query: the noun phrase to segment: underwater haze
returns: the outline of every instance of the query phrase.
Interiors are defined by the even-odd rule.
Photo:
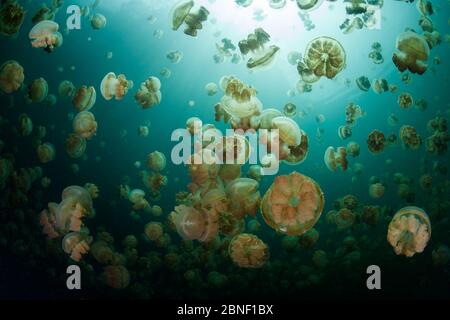
[[[448,144],[450,49],[450,2],[433,0],[317,0],[81,0],[2,0],[0,11],[0,287],[1,299],[83,299],[106,298],[173,300],[357,298],[361,299],[450,298],[450,193]],[[253,133],[270,154],[254,163],[177,164],[173,150],[180,141],[172,138],[173,131],[194,127],[226,133],[227,128]],[[81,290],[68,290],[67,266],[79,265]],[[221,145],[235,155],[250,143],[248,136]],[[264,174],[268,157],[280,165],[277,174]],[[381,277],[370,278],[369,266],[377,266]],[[272,140],[264,139],[262,129],[269,130]],[[194,150],[195,139],[189,139],[189,150]]]

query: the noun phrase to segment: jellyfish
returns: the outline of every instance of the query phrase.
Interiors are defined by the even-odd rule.
[[[433,181],[433,180],[432,176],[428,174],[425,174],[421,176],[419,181],[420,185],[423,190],[427,190],[431,189]]]
[[[312,228],[319,218],[322,212],[324,204],[324,196],[318,184],[310,178],[293,171],[290,175],[276,177],[273,184],[265,194],[261,202],[261,211],[264,219],[269,226],[276,230],[289,235],[300,235]]]
[[[270,66],[274,60],[276,55],[280,48],[278,46],[274,45],[267,46],[266,44],[270,41],[270,35],[266,31],[261,28],[256,28],[254,32],[248,35],[246,39],[241,40],[238,44],[240,51],[244,56],[249,54],[251,55],[247,62],[247,68],[252,69]]]
[[[54,160],[56,151],[53,145],[49,143],[45,143],[38,146],[37,151],[38,158],[41,163],[47,163],[53,160]]]
[[[214,96],[218,91],[218,87],[215,83],[211,82],[212,83],[208,83],[205,87],[205,91],[207,92],[208,96]]]
[[[247,175],[247,177],[252,179],[258,182],[260,182],[262,177],[262,167],[258,165],[251,165],[248,170]]]
[[[369,80],[366,76],[361,76],[356,79],[356,83],[359,89],[366,92],[371,88],[371,84]]]
[[[172,74],[171,70],[167,68],[162,68],[160,71],[160,75],[165,78],[170,78]]]
[[[32,102],[38,103],[44,101],[48,94],[48,84],[46,80],[42,78],[40,78],[33,80],[33,81],[28,87],[27,95],[27,99],[31,101]]]
[[[437,248],[432,251],[432,256],[433,264],[436,266],[446,266],[450,260],[450,249],[445,245],[439,245]]]
[[[380,210],[379,206],[364,206],[361,213],[361,220],[366,224],[371,226],[375,226],[379,223],[381,216]]]
[[[0,34],[7,36],[12,36],[18,33],[24,21],[25,16],[26,12],[22,6],[15,0],[5,0],[7,1],[2,1],[0,9]]]
[[[307,11],[312,10],[320,6],[323,1],[324,0],[296,0],[297,6],[302,10],[303,10]]]
[[[237,218],[241,219],[247,214],[253,216],[255,216],[258,210],[260,203],[261,197],[259,191],[259,183],[255,180],[248,178],[237,178],[228,184],[226,188],[226,193],[228,197],[229,201],[229,209],[232,214]]]
[[[219,226],[218,225],[218,216],[216,212],[212,211],[208,212],[184,205],[175,207],[175,212],[174,223],[179,234],[184,240],[197,240],[201,242],[208,242],[215,238],[217,234]]]
[[[236,235],[230,242],[228,249],[229,255],[234,263],[238,266],[242,268],[259,268],[263,266],[269,258],[269,249],[267,245],[255,235],[245,233],[241,233],[243,234]]]
[[[94,14],[90,20],[91,25],[94,30],[98,30],[104,28],[106,25],[107,21],[105,16],[99,13]]]
[[[20,89],[23,83],[24,79],[24,70],[22,66],[17,62],[13,60],[9,60],[2,64],[0,68],[0,88],[3,92],[8,94],[16,91]]]
[[[134,189],[128,192],[128,199],[132,204],[133,202],[133,209],[136,210],[141,210],[145,209],[149,207],[149,204],[145,198],[145,193],[143,190],[139,189]]]
[[[399,121],[398,117],[394,114],[390,114],[387,121],[389,125],[393,127],[397,125]]]
[[[144,226],[144,232],[147,238],[151,241],[156,241],[163,236],[163,227],[161,223],[157,222],[150,222]]]
[[[72,82],[68,80],[64,80],[59,84],[58,89],[58,93],[61,98],[71,98],[75,95],[76,89]]]
[[[346,148],[347,154],[349,154],[353,157],[358,157],[360,153],[360,146],[357,142],[353,141],[352,141],[348,143]]]
[[[79,135],[75,133],[71,133],[65,141],[65,142],[64,146],[67,153],[71,158],[76,159],[81,157],[84,155],[86,148],[86,139]]]
[[[48,203],[48,209],[49,210],[45,209],[40,213],[39,218],[39,223],[42,227],[42,233],[46,235],[50,239],[58,238],[60,235],[56,229],[56,215],[58,204],[56,203]]]
[[[315,76],[319,77],[325,76],[330,79],[332,79],[341,71],[345,68],[346,58],[346,54],[344,49],[338,41],[329,37],[318,37],[309,42],[305,51],[304,60],[309,70],[311,70]]]
[[[86,189],[80,186],[74,185],[67,187],[63,190],[61,197],[63,201],[71,198],[76,200],[82,208],[84,210],[84,214],[89,216],[93,216],[94,212],[91,195],[90,194]],[[75,231],[79,231],[77,230],[72,230]]]
[[[306,158],[308,154],[309,146],[309,139],[306,133],[302,130],[301,131],[301,140],[299,145],[295,146],[289,146],[289,153],[284,159],[283,157],[284,163],[285,163],[289,165],[296,165],[302,163]]]
[[[125,75],[121,74],[117,76],[113,72],[109,72],[103,79],[100,86],[100,91],[102,95],[106,100],[110,100],[114,97],[117,100],[122,100],[124,97],[133,86],[133,82],[126,79]]]
[[[407,109],[411,107],[414,103],[413,96],[412,98],[411,94],[404,92],[405,93],[401,93],[398,98],[398,105],[403,109]]]
[[[149,133],[149,129],[148,126],[139,126],[138,130],[138,134],[140,137],[144,137],[144,138],[148,137]]]
[[[96,101],[96,93],[95,88],[91,86],[87,87],[83,85],[77,91],[73,97],[72,102],[74,106],[79,112],[88,111],[93,107]]]
[[[321,269],[325,268],[328,264],[329,263],[326,252],[322,250],[318,250],[314,252],[312,260],[314,264],[315,264],[317,268]]]
[[[298,241],[301,247],[304,248],[308,249],[309,248],[313,248],[316,244],[319,238],[319,232],[314,228],[312,228],[307,231],[307,232],[303,234],[298,237]]]
[[[349,103],[346,108],[345,115],[346,113],[346,123],[349,125],[355,125],[357,120],[365,115],[365,113],[360,106],[355,104],[356,103]]]
[[[355,213],[351,210],[347,208],[341,208],[336,214],[334,221],[338,229],[339,230],[343,230],[352,227],[355,222],[356,218],[356,217]]]
[[[393,54],[393,61],[397,68],[402,72],[408,70],[413,73],[422,74],[426,71],[427,67],[426,61],[428,60],[430,50],[427,42],[424,37],[414,32],[410,31],[406,31],[398,36],[396,42],[396,47],[398,51]]]
[[[389,86],[387,80],[383,79],[375,79],[372,84],[372,88],[375,93],[380,94],[389,90]]]
[[[180,51],[176,50],[174,51],[169,51],[166,55],[166,57],[170,62],[174,64],[178,64],[181,60],[183,57],[183,53]]]
[[[419,99],[415,101],[415,107],[421,111],[425,111],[427,109],[428,105],[427,101],[424,99]]]
[[[352,128],[348,125],[342,125],[344,126],[339,126],[338,131],[338,136],[343,140],[344,140],[351,137],[352,135]]]
[[[73,120],[73,128],[75,133],[86,139],[90,139],[96,134],[97,128],[97,123],[94,116],[91,112],[87,111],[82,111],[77,114]]]
[[[292,65],[296,66],[298,63],[302,58],[302,54],[300,52],[294,51],[289,52],[289,53],[287,58],[289,63]]]
[[[178,3],[173,7],[171,17],[172,15],[172,28],[174,31],[178,30],[181,25],[185,22],[187,16],[191,10],[194,6],[194,1],[190,0],[188,1],[182,1]]]
[[[327,167],[330,171],[335,172],[339,166],[340,168],[341,166],[342,171],[346,171],[348,166],[347,153],[347,152],[345,147],[338,147],[336,151],[335,151],[334,147],[331,146],[326,149],[324,156],[324,161]]]
[[[141,83],[140,87],[135,95],[135,99],[140,106],[144,109],[146,109],[159,104],[161,101],[162,97],[160,89],[161,89],[161,84],[160,80],[156,77],[149,77],[145,82]]]
[[[409,206],[401,209],[395,214],[390,223],[388,229],[387,239],[397,255],[404,255],[411,258],[414,254],[423,252],[431,236],[431,224],[428,216],[423,209],[413,206]]]
[[[421,145],[422,143],[422,139],[420,135],[419,135],[414,127],[410,125],[404,125],[400,128],[400,132],[399,135],[404,147],[408,149],[414,150],[418,149]]]
[[[49,20],[44,20],[34,25],[29,34],[29,39],[33,41],[31,43],[34,48],[44,48],[44,50],[50,53],[54,51],[54,49],[61,46],[63,41],[62,33],[58,32],[59,26],[56,22]]]
[[[381,131],[374,129],[368,136],[367,143],[369,150],[370,151],[375,154],[381,153],[384,149],[385,148],[386,140],[385,136]]]
[[[298,146],[301,142],[302,132],[297,123],[293,120],[287,117],[281,116],[272,119],[272,129],[279,129],[279,135],[281,142],[286,144],[287,146],[292,147]]]
[[[291,103],[287,103],[284,107],[283,109],[283,113],[287,116],[293,118],[297,113],[295,104]]]
[[[82,256],[88,253],[90,248],[90,243],[92,242],[92,238],[87,233],[81,232],[71,232],[66,234],[62,241],[62,245],[64,252],[70,255],[70,258],[76,262],[79,262],[82,258]]]
[[[371,184],[369,187],[369,193],[370,197],[376,199],[380,198],[384,195],[385,191],[385,187],[382,183],[378,182],[377,183]]]
[[[124,289],[129,286],[130,280],[130,276],[129,272],[125,266],[121,265],[113,265],[105,267],[102,277],[105,284],[115,289]]]

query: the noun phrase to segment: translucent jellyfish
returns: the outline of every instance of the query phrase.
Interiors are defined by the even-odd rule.
[[[436,266],[446,266],[450,260],[450,249],[445,245],[439,245],[439,247],[438,247],[432,251],[432,256],[433,264]]]
[[[310,178],[295,172],[285,176],[277,176],[272,185],[263,197],[261,204],[261,211],[264,219],[269,226],[276,230],[289,235],[301,235],[313,227],[320,217],[324,206],[324,196],[318,184]]]
[[[205,87],[205,90],[209,97],[210,96],[214,96],[218,91],[218,86],[214,83],[210,82],[212,83],[208,83]]]
[[[95,13],[90,20],[91,25],[94,30],[98,30],[104,28],[106,25],[107,21],[105,16],[99,13]]]
[[[59,26],[56,22],[49,20],[45,20],[35,24],[29,33],[29,38],[32,42],[31,43],[34,48],[44,48],[44,50],[48,52],[52,52],[56,48],[61,46],[63,41],[62,33],[58,32]]]
[[[361,220],[366,224],[372,226],[376,226],[379,222],[381,218],[381,214],[379,206],[364,206],[361,213]]]
[[[309,92],[311,91],[309,87],[306,86],[319,81],[321,77],[316,75],[313,70],[309,69],[309,67],[303,62],[305,61],[299,61],[297,65],[297,69],[298,73],[301,77],[301,83],[300,80],[297,84],[297,90],[302,93],[303,92]]]
[[[75,133],[86,139],[90,139],[96,134],[97,128],[97,123],[94,116],[91,112],[87,111],[82,111],[77,114],[73,120],[73,128]]]
[[[432,176],[428,174],[425,174],[421,176],[419,181],[420,185],[423,190],[427,190],[431,189],[433,181],[433,180]]]
[[[161,207],[157,205],[154,205],[152,208],[152,215],[156,217],[159,217],[163,215],[163,211]]]
[[[387,121],[389,125],[393,127],[397,125],[399,121],[398,117],[394,114],[390,114]]]
[[[91,86],[87,87],[83,85],[77,91],[74,96],[72,100],[72,103],[77,110],[81,112],[90,110],[94,105],[96,101],[96,93],[95,88]]]
[[[176,50],[174,51],[169,51],[166,55],[166,57],[170,62],[174,64],[178,64],[181,60],[183,57],[183,53],[180,51]]]
[[[301,141],[299,145],[291,147],[289,147],[289,153],[284,159],[283,157],[284,163],[291,165],[296,165],[302,163],[306,158],[308,154],[309,146],[309,140],[307,135],[302,129],[301,132]]]
[[[190,0],[188,1],[182,1],[178,3],[173,7],[171,17],[172,15],[172,29],[175,31],[179,29],[181,25],[185,22],[187,16],[191,10],[194,6],[194,1]]]
[[[398,51],[394,53],[392,58],[394,63],[401,72],[408,70],[413,73],[422,74],[426,71],[427,67],[426,61],[428,60],[430,50],[427,42],[424,37],[414,32],[410,31],[406,31],[398,36],[396,42],[396,47]]]
[[[145,193],[143,190],[139,189],[132,189],[128,194],[128,199],[132,204],[133,202],[133,209],[136,210],[140,210],[145,209],[149,207],[149,204],[145,198]]]
[[[346,118],[346,123],[349,125],[355,125],[357,120],[365,115],[365,113],[360,106],[355,104],[356,103],[349,103],[346,108],[345,110]]]
[[[23,23],[25,18],[26,12],[22,6],[18,2],[14,0],[8,0],[6,1],[2,1],[0,9],[0,34],[7,36],[12,36],[18,33]]]
[[[334,219],[334,221],[339,231],[340,230],[346,229],[352,227],[355,222],[356,218],[356,216],[354,212],[347,208],[341,208],[337,213]]]
[[[353,157],[358,157],[360,153],[360,146],[357,142],[353,141],[352,141],[348,143],[346,148],[347,154],[349,154]]]
[[[399,134],[401,141],[402,141],[405,148],[414,150],[418,149],[421,145],[422,143],[422,139],[420,135],[419,135],[414,127],[410,125],[405,125],[400,128],[400,132]]]
[[[375,93],[379,94],[389,91],[389,86],[387,80],[383,79],[375,79],[372,84],[372,88]]]
[[[371,88],[371,84],[369,79],[365,76],[362,76],[356,79],[356,83],[359,89],[366,92]]]
[[[289,53],[287,58],[289,63],[292,65],[296,66],[298,63],[302,58],[302,54],[300,52],[294,51],[289,52]]]
[[[297,6],[302,10],[303,10],[307,11],[312,10],[320,6],[323,1],[324,0],[296,0]]]
[[[217,234],[219,226],[218,225],[218,217],[217,213],[213,211],[208,212],[196,210],[195,208],[182,205],[175,207],[176,214],[174,221],[177,231],[182,238],[186,240],[197,240],[203,242],[208,242],[215,238]]]
[[[28,115],[24,114],[20,114],[22,115],[19,115],[19,131],[22,136],[27,136],[31,134],[33,130],[33,124],[31,119]]]
[[[351,137],[352,135],[352,130],[351,126],[348,125],[338,126],[338,136],[343,140],[344,140]]]
[[[102,275],[102,278],[105,284],[115,289],[124,289],[129,286],[130,280],[130,276],[129,272],[125,266],[121,265],[106,266]]]
[[[411,258],[414,254],[423,252],[431,236],[431,224],[428,215],[420,208],[413,206],[409,206],[401,209],[395,214],[390,223],[388,229],[387,239],[397,255],[404,255]]]
[[[346,171],[348,166],[347,153],[347,152],[345,147],[338,147],[336,151],[335,151],[334,147],[331,146],[326,149],[324,156],[324,161],[327,167],[330,171],[335,172],[339,166],[340,168],[341,166],[342,171]]]
[[[262,167],[258,165],[251,165],[248,170],[247,175],[247,177],[252,179],[258,182],[260,182],[262,178]]]
[[[172,74],[171,70],[167,68],[162,68],[160,71],[160,75],[165,78],[170,78]]]
[[[149,133],[149,129],[148,126],[139,126],[138,131],[138,135],[141,137],[148,137]]]
[[[261,28],[254,29],[254,33],[249,34],[246,39],[239,41],[238,45],[241,53],[245,56],[251,54],[247,62],[247,68],[252,69],[270,66],[274,60],[276,55],[280,48],[278,46],[274,45],[267,46],[266,44],[270,41],[270,35],[265,31]]]
[[[82,256],[88,253],[90,248],[90,243],[92,242],[92,238],[87,233],[81,232],[71,232],[66,234],[62,241],[62,245],[64,252],[70,255],[70,258],[76,262],[79,262],[82,258]]]
[[[292,118],[293,117],[297,114],[297,109],[295,104],[291,103],[288,103],[284,106],[283,111],[284,115],[285,115]]]
[[[147,155],[147,166],[151,169],[155,171],[163,171],[166,165],[166,158],[164,154],[158,151],[155,151]]]
[[[373,130],[368,136],[367,143],[369,149],[372,153],[376,154],[380,153],[384,150],[386,142],[386,140],[385,136],[381,131],[377,130]]]
[[[268,130],[272,128],[272,120],[277,117],[283,116],[283,114],[279,110],[271,108],[267,108],[269,109],[265,109],[261,112],[260,121],[260,128],[262,129],[266,129]]]
[[[64,80],[59,84],[58,88],[58,92],[60,97],[63,98],[71,98],[75,95],[76,89],[72,82],[68,80]]]
[[[284,7],[285,7],[286,3],[286,0],[269,0],[269,6],[274,9],[280,9]]]
[[[61,195],[62,200],[70,199],[74,200],[81,206],[83,210],[86,215],[90,216],[94,215],[94,211],[92,201],[91,195],[85,188],[80,186],[72,185],[73,186],[66,187],[63,191]],[[78,230],[71,230],[74,231],[80,231]]]
[[[151,241],[156,241],[163,236],[163,227],[161,223],[157,222],[150,222],[144,226],[144,232],[147,238]]]
[[[332,79],[341,71],[345,68],[346,58],[346,54],[344,49],[338,41],[329,37],[319,37],[314,39],[307,45],[304,60],[309,70],[313,72],[315,76],[320,77],[325,76],[330,79]]]
[[[56,152],[54,147],[52,144],[48,143],[45,143],[38,146],[37,151],[38,160],[42,163],[47,163],[53,160],[54,160]]]
[[[423,111],[424,111],[428,108],[428,104],[426,100],[424,99],[419,99],[415,101],[415,106],[418,110]]]
[[[113,97],[117,100],[122,100],[124,97],[133,86],[133,82],[126,79],[125,75],[121,74],[117,76],[113,72],[109,72],[103,79],[100,86],[100,91],[102,95],[106,100],[111,100]]]
[[[320,269],[321,269],[325,268],[328,264],[329,263],[326,252],[322,250],[318,250],[314,252],[312,260],[316,267]]]
[[[42,78],[40,78],[33,80],[33,81],[28,87],[27,95],[27,99],[31,101],[36,103],[44,101],[48,94],[48,84],[46,80]]]
[[[2,64],[0,68],[0,89],[5,93],[9,94],[20,89],[23,83],[24,79],[24,70],[22,66],[17,62],[13,60],[9,60]]]
[[[161,84],[160,80],[156,77],[149,77],[145,82],[141,83],[140,87],[135,95],[135,99],[140,106],[144,109],[146,109],[158,104],[161,102],[162,97],[160,89],[161,89]]]
[[[272,129],[279,129],[279,137],[281,142],[287,144],[287,146],[292,147],[298,146],[301,142],[302,132],[300,128],[296,122],[290,118],[283,116],[279,116],[281,117],[276,117],[272,119]]]
[[[229,245],[228,251],[231,258],[234,263],[238,266],[242,268],[259,268],[263,266],[269,258],[269,249],[267,245],[261,240],[257,236],[250,234],[244,233],[236,236],[232,239]]]
[[[226,188],[226,193],[228,197],[230,203],[228,208],[235,218],[242,219],[246,214],[253,216],[255,216],[258,210],[260,204],[261,198],[259,191],[259,183],[255,180],[248,178],[238,178],[229,183]]]
[[[99,190],[98,186],[92,183],[87,183],[84,185],[84,189],[86,189],[91,197],[93,199],[97,199],[99,196]]]
[[[65,141],[65,142],[64,146],[67,153],[70,157],[76,159],[81,157],[84,155],[86,148],[86,139],[79,135],[75,133],[71,133]]]
[[[370,197],[376,199],[380,198],[384,195],[385,191],[385,187],[382,183],[378,182],[378,183],[371,184],[369,187],[369,193]]]
[[[56,96],[52,94],[48,94],[46,98],[44,102],[45,102],[46,106],[51,108],[52,107],[56,105],[57,101]]]
[[[314,228],[312,228],[303,234],[298,237],[298,241],[301,247],[304,248],[313,248],[316,244],[319,238],[319,232]]]
[[[46,235],[47,235],[47,237],[51,239],[57,238],[61,235],[57,232],[56,227],[56,213],[58,205],[59,204],[53,203],[48,203],[48,209],[49,210],[45,209],[40,213],[39,218],[39,223],[42,227],[42,233]]]
[[[414,100],[410,93],[404,92],[400,94],[397,101],[399,106],[403,109],[407,109],[411,107],[414,104]]]

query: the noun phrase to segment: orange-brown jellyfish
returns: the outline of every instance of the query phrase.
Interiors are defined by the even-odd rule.
[[[20,89],[23,83],[24,79],[24,70],[22,66],[18,62],[10,60],[2,64],[0,68],[0,89],[5,93],[9,94]]]
[[[242,268],[259,268],[263,266],[269,258],[269,249],[267,245],[261,240],[257,236],[250,234],[244,233],[236,236],[232,239],[229,245],[229,254],[231,258],[235,264]]]
[[[334,219],[334,221],[338,229],[341,230],[349,228],[355,223],[356,217],[355,213],[350,210],[346,208],[341,208],[337,213]]]
[[[218,214],[212,210],[208,212],[202,210],[198,210],[193,207],[189,207],[185,205],[181,205],[174,208],[176,213],[174,223],[179,234],[183,239],[190,240],[197,240],[201,242],[208,242],[214,239],[217,234],[219,225],[218,224]]]
[[[154,152],[148,154],[147,159],[147,166],[151,169],[158,172],[164,170],[164,169],[166,165],[166,158],[164,154],[158,151],[152,151]]]
[[[128,270],[125,266],[121,265],[113,265],[105,267],[102,277],[105,284],[115,289],[123,289],[129,286],[130,280],[130,275]]]
[[[69,254],[71,259],[78,262],[82,259],[82,256],[88,253],[90,248],[90,243],[92,242],[92,238],[87,233],[81,232],[71,232],[66,234],[62,241],[62,246],[65,253]]]
[[[150,222],[144,226],[144,232],[147,238],[151,241],[156,241],[160,238],[161,238],[164,232],[163,231],[163,227],[161,223],[157,222]]]
[[[397,255],[404,255],[411,258],[414,254],[423,252],[431,236],[431,224],[428,215],[420,208],[413,206],[401,208],[394,216],[389,225],[387,239]]]
[[[427,67],[426,61],[427,61],[429,56],[430,50],[427,42],[424,37],[412,31],[408,31],[401,34],[397,37],[396,43],[396,47],[398,51],[394,53],[392,58],[394,63],[401,72],[408,70],[413,73],[422,74],[426,71]]]
[[[117,100],[122,100],[124,97],[133,86],[133,82],[126,79],[125,75],[121,74],[117,76],[114,72],[109,72],[103,79],[100,86],[100,91],[102,95],[106,100],[111,100],[113,97]]]
[[[55,150],[54,146],[50,143],[45,143],[38,146],[37,151],[38,160],[42,163],[47,163],[53,160],[54,160],[56,151]]]
[[[327,167],[330,171],[335,172],[339,166],[340,168],[341,166],[342,171],[346,171],[348,166],[347,153],[346,148],[344,147],[338,147],[336,151],[335,152],[334,148],[335,147],[329,146],[325,152],[324,157],[324,161]]]
[[[405,125],[400,128],[400,131],[399,135],[404,147],[408,149],[416,150],[420,147],[422,143],[422,139],[420,135],[419,135],[414,127],[410,125]]]
[[[79,135],[75,133],[71,133],[67,138],[64,145],[67,153],[70,157],[76,159],[81,157],[84,155],[86,148],[86,139]]]
[[[400,94],[398,98],[398,105],[403,109],[407,109],[411,107],[414,103],[414,100],[410,93],[404,92]]]
[[[59,26],[56,22],[49,20],[43,20],[33,26],[33,27],[29,33],[29,38],[32,42],[31,43],[34,48],[44,48],[47,52],[51,52],[57,47],[61,47],[63,40],[62,33],[58,32]]]
[[[385,135],[380,131],[378,130],[373,130],[369,135],[367,140],[367,144],[370,151],[375,154],[381,153],[384,150],[386,141]]]
[[[324,197],[322,191],[317,183],[309,177],[294,172],[286,176],[277,176],[272,185],[263,197],[261,204],[261,210],[263,217],[268,225],[276,230],[289,235],[299,235],[304,233],[314,226],[320,217],[324,206]]]
[[[74,96],[72,100],[72,103],[78,111],[87,111],[91,109],[94,105],[96,101],[96,92],[94,88],[95,87],[89,86],[91,87],[81,86],[77,91]]]
[[[0,34],[7,36],[12,36],[18,33],[23,23],[25,16],[26,12],[22,6],[15,0],[6,0],[2,2],[0,9]]]
[[[159,104],[161,101],[162,97],[160,89],[161,89],[161,81],[156,77],[150,77],[141,84],[138,90],[135,95],[135,99],[140,106],[144,109],[146,109]]]
[[[75,133],[86,139],[90,139],[96,134],[97,128],[97,123],[94,116],[91,112],[87,111],[82,111],[76,115],[73,121],[73,128]]]
[[[371,184],[369,188],[369,194],[371,198],[375,198],[376,199],[380,198],[384,195],[385,191],[385,186],[381,183],[378,182],[378,183]]]
[[[260,203],[261,197],[259,191],[259,183],[255,180],[248,178],[238,178],[231,182],[227,186],[226,191],[230,204],[229,209],[233,215],[237,218],[243,218],[247,214],[253,216],[255,216],[258,210]]]
[[[42,78],[38,78],[33,81],[28,87],[27,95],[27,99],[31,101],[32,102],[36,102],[36,103],[44,101],[48,94],[48,84],[46,80]]]

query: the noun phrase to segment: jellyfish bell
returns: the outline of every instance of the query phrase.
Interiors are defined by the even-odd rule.
[[[67,153],[71,158],[76,159],[77,159],[83,156],[85,152],[87,143],[86,144],[86,139],[79,135],[75,133],[71,133],[67,138],[64,145]]]
[[[347,155],[347,153],[346,148],[342,147],[337,148],[336,152],[334,148],[334,147],[331,146],[326,149],[324,156],[324,161],[326,165],[326,166],[330,171],[335,172],[339,166],[340,168],[341,166],[342,171],[346,171],[348,166]]]
[[[313,227],[320,217],[324,206],[324,197],[322,191],[317,183],[309,177],[294,172],[286,176],[277,176],[271,186],[265,194],[261,202],[261,211],[264,219],[269,226],[278,231],[290,235],[301,235]]]
[[[313,72],[315,76],[320,77],[324,76],[332,80],[337,74],[345,68],[346,60],[346,54],[344,49],[338,41],[332,38],[323,36],[314,39],[309,42],[305,51],[304,60],[309,70]]]
[[[385,187],[382,183],[378,182],[376,183],[374,183],[369,186],[369,193],[370,197],[376,199],[380,198],[384,195],[385,191]]]
[[[48,94],[48,85],[47,81],[43,78],[40,78],[33,80],[33,82],[28,86],[27,97],[31,102],[39,103],[44,101]]]
[[[226,112],[232,117],[238,119],[250,117],[256,114],[260,114],[262,108],[262,104],[256,96],[256,90],[237,79],[232,79],[227,82],[224,96],[222,98],[220,103],[225,112]]]
[[[22,66],[17,62],[13,60],[10,60],[3,63],[0,67],[0,89],[5,93],[9,94],[20,89],[23,83],[24,79],[24,70]]]
[[[41,163],[47,163],[53,160],[54,160],[56,151],[53,145],[49,143],[45,143],[38,146],[37,151],[38,158]]]
[[[102,95],[106,100],[110,100],[114,97],[116,100],[120,100],[124,98],[128,91],[133,86],[132,81],[127,80],[123,74],[118,76],[116,76],[114,72],[109,72],[103,79],[100,86],[100,90]]]
[[[189,207],[184,205],[181,205],[174,208],[176,213],[174,223],[176,227],[177,231],[182,238],[186,240],[197,240],[201,238],[205,232],[207,222],[203,214],[193,207]]]
[[[297,114],[297,108],[295,104],[291,103],[287,103],[284,107],[283,110],[285,115],[292,118],[293,117]]]
[[[145,81],[141,84],[138,90],[135,95],[135,99],[138,104],[144,109],[146,109],[158,104],[161,103],[162,95],[160,90],[161,88],[161,82],[157,77],[151,76]]]
[[[414,254],[423,252],[431,236],[431,225],[429,217],[423,209],[413,206],[401,208],[394,216],[389,225],[387,239],[397,255],[404,255],[411,258]]]
[[[231,258],[234,263],[238,266],[242,268],[260,268],[265,264],[269,257],[269,250],[267,245],[261,240],[257,236],[250,234],[244,233],[237,235],[230,241],[228,251]]]
[[[302,132],[300,128],[296,122],[290,118],[284,116],[280,116],[272,119],[272,129],[279,129],[279,136],[282,142],[287,144],[287,146],[292,147],[300,145],[301,142]]]
[[[239,219],[243,218],[247,214],[255,216],[258,210],[260,202],[259,183],[255,180],[248,178],[237,178],[229,183],[226,189],[226,193],[230,201],[229,209],[234,216]]]
[[[359,89],[366,92],[371,88],[371,84],[369,80],[366,76],[362,76],[356,79],[356,83]]]
[[[300,9],[304,11],[311,11],[317,8],[322,4],[324,0],[296,0],[297,5],[299,8]]]
[[[99,13],[95,13],[90,20],[91,25],[94,30],[98,30],[104,28],[106,25],[107,21],[105,16]]]
[[[289,53],[287,58],[289,63],[292,65],[296,66],[298,63],[302,58],[302,54],[300,52],[294,51],[289,52]]]
[[[172,8],[170,16],[171,16],[172,28],[175,31],[179,29],[181,25],[185,22],[186,18],[191,10],[194,6],[194,1],[190,0],[188,1],[181,1],[179,2]]]
[[[86,139],[90,139],[96,134],[97,130],[97,122],[95,121],[95,117],[91,112],[87,111],[82,111],[77,114],[73,120],[73,128],[75,133]]]
[[[301,136],[301,141],[299,145],[297,146],[289,147],[289,153],[283,160],[283,162],[289,165],[297,165],[301,163],[306,160],[308,154],[309,146],[309,139],[306,133],[302,130],[301,131],[302,135]]]
[[[381,131],[374,129],[369,135],[367,140],[367,144],[369,149],[373,154],[377,154],[381,153],[384,149],[385,148],[386,140],[385,136]]]
[[[399,106],[403,109],[407,109],[411,107],[414,104],[414,100],[410,93],[404,92],[400,94],[397,101]]]
[[[397,52],[394,52],[393,57],[393,61],[397,68],[402,72],[408,70],[413,73],[422,74],[426,71],[427,67],[426,61],[427,61],[429,56],[430,50],[427,42],[424,37],[414,32],[410,31],[406,31],[398,36],[396,42]]]
[[[22,6],[18,2],[14,0],[15,1],[2,1],[0,8],[0,34],[7,36],[15,36],[19,31],[24,21],[25,16],[26,12]]]
[[[87,87],[83,85],[77,91],[73,97],[72,102],[74,106],[79,112],[88,111],[93,107],[96,101],[96,92],[94,87],[93,86]]]
[[[44,48],[47,52],[51,52],[57,47],[61,47],[63,40],[62,33],[58,32],[59,26],[56,22],[49,20],[45,20],[35,24],[29,33],[29,38],[33,47],[38,48]]]
[[[70,258],[76,262],[79,262],[82,258],[83,255],[87,254],[90,248],[90,243],[92,242],[92,238],[87,233],[81,232],[71,232],[66,234],[62,241],[62,245],[64,252],[70,255]]]
[[[342,125],[344,126],[339,126],[338,131],[338,136],[343,140],[344,140],[351,137],[352,135],[352,128],[348,125]]]
[[[214,96],[218,91],[218,87],[215,83],[211,82],[205,85],[205,91],[207,92],[208,96]]]

